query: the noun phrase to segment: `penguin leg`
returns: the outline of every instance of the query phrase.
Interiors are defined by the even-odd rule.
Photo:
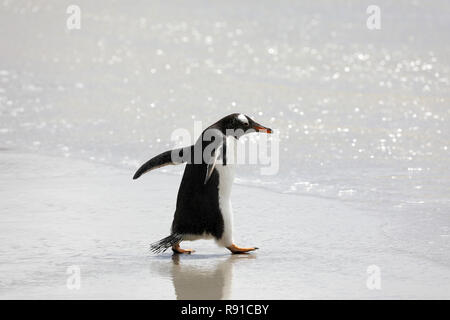
[[[247,253],[251,251],[257,250],[258,249],[257,247],[247,248],[243,248],[239,247],[234,244],[231,245],[226,248],[231,251],[232,254],[238,254]]]
[[[180,247],[179,243],[178,243],[174,245],[173,244],[172,249],[175,254],[190,254],[194,252],[196,252],[192,249],[184,249],[180,248]]]

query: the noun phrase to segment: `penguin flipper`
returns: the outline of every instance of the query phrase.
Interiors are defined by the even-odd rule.
[[[174,165],[183,163],[190,159],[191,149],[194,147],[192,146],[171,150],[164,152],[156,156],[149,160],[140,167],[136,172],[133,177],[134,180],[138,178],[142,175],[152,170],[169,165]]]
[[[214,151],[214,153],[207,166],[206,174],[204,182],[204,184],[206,184],[210,178],[215,167],[220,154],[223,148],[223,145],[219,145]]]

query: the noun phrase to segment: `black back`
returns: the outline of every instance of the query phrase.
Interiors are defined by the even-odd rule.
[[[172,233],[189,234],[195,234],[200,235],[205,232],[210,234],[219,239],[223,235],[224,224],[218,201],[218,191],[219,175],[215,169],[206,185],[203,183],[206,172],[206,165],[194,164],[187,164],[184,173],[180,186],[177,199],[177,204],[172,227]]]
[[[214,169],[208,181],[204,183],[207,170],[207,165],[202,158],[202,163],[195,164],[194,159],[194,154],[191,154],[191,160],[186,166],[178,192],[176,209],[172,226],[172,233],[201,235],[206,232],[219,239],[222,235],[224,230],[224,221],[219,206],[218,191],[219,179],[219,175],[216,169]],[[196,147],[200,147],[203,155],[204,148],[213,142],[202,140],[203,133],[192,150]],[[223,137],[224,145],[227,140]],[[226,159],[223,159],[223,163],[226,164]]]

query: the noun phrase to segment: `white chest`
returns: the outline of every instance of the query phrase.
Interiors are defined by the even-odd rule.
[[[234,163],[227,163],[227,165],[217,164],[215,168],[219,175],[218,195],[219,205],[222,215],[224,222],[224,232],[221,239],[220,238],[220,243],[225,246],[229,246],[233,243],[232,234],[232,227],[233,215],[230,196],[231,196],[231,190],[234,179],[235,173],[235,167]],[[227,152],[235,152],[235,147],[230,143],[235,143],[234,141],[230,141],[227,145]]]
[[[226,153],[227,165],[223,165],[218,163],[215,168],[219,175],[219,196],[222,196],[222,200],[227,199],[230,197],[232,185],[234,181],[235,172],[236,150],[236,141],[234,138],[228,137],[226,142],[227,144]]]

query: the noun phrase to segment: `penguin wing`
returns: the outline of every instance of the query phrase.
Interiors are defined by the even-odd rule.
[[[217,162],[217,160],[223,149],[223,145],[222,144],[215,148],[211,158],[207,166],[206,174],[204,182],[204,184],[206,184],[210,178],[215,167]]]
[[[190,157],[193,146],[188,146],[190,147],[186,147],[167,151],[156,156],[149,160],[140,167],[136,172],[133,177],[133,179],[137,179],[142,175],[152,170],[169,165],[181,164],[187,161]]]

